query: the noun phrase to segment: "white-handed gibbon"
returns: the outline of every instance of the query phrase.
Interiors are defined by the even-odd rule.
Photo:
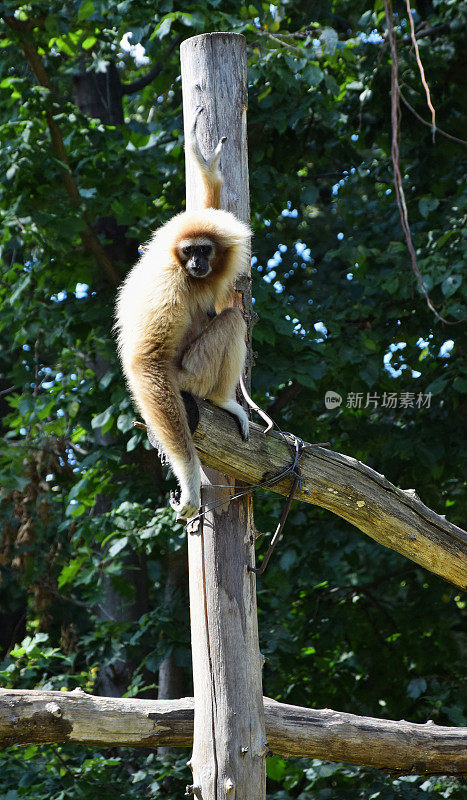
[[[116,318],[119,351],[124,373],[135,401],[150,431],[167,459],[180,485],[179,501],[170,500],[180,518],[191,518],[200,509],[200,463],[193,444],[181,395],[185,391],[209,400],[237,417],[243,439],[248,439],[249,421],[244,409],[235,401],[235,389],[243,369],[246,353],[246,326],[241,311],[228,305],[234,280],[249,267],[250,229],[230,213],[219,209],[222,178],[219,167],[223,138],[212,156],[206,160],[201,154],[196,134],[196,122],[203,109],[198,107],[188,144],[202,175],[205,192],[204,208],[196,212],[184,212],[175,216],[154,233],[141,258],[126,278],[118,294]]]

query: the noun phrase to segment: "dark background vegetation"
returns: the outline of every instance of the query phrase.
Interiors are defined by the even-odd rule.
[[[382,1],[334,0],[239,4],[226,0],[197,3],[91,0],[18,3],[6,0],[0,44],[1,216],[0,346],[1,484],[0,672],[2,685],[17,688],[74,689],[109,695],[163,697],[192,693],[184,531],[166,505],[170,485],[140,432],[131,427],[135,415],[119,370],[111,330],[116,287],[152,230],[184,206],[184,177],[179,44],[184,38],[210,30],[239,31],[247,37],[249,66],[249,140],[254,263],[253,290],[259,321],[254,330],[253,392],[281,426],[309,441],[324,441],[374,467],[402,488],[415,488],[425,503],[461,525],[462,425],[467,393],[463,332],[462,236],[465,231],[465,146],[429,129],[402,105],[401,168],[417,259],[433,304],[449,325],[436,320],[416,286],[395,203],[391,160],[390,63]],[[265,695],[293,703],[418,722],[467,725],[461,672],[465,606],[458,591],[325,511],[295,503],[282,541],[258,587]],[[155,752],[66,746],[12,748],[0,755],[0,793],[8,800],[181,797],[187,782],[186,754],[158,756]],[[357,767],[274,757],[268,761],[269,798],[460,798],[464,790],[452,778],[392,776]],[[467,4],[459,0],[418,0],[413,10],[419,45],[440,128],[458,138],[465,136],[466,64],[464,37]],[[430,119],[411,42],[405,2],[394,6],[401,86],[405,98],[424,120]],[[256,525],[261,532],[273,529],[284,501],[266,493],[256,500]],[[429,407],[399,407],[404,392],[431,396]],[[342,407],[327,411],[323,397],[328,389],[342,394]],[[398,393],[398,408],[382,407],[384,393]],[[349,393],[362,393],[362,408],[346,408]],[[124,51],[125,41],[142,48]]]

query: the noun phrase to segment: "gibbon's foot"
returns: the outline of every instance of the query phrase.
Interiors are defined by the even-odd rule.
[[[245,411],[240,404],[233,400],[228,400],[221,403],[215,403],[227,411],[235,417],[239,425],[241,436],[244,441],[248,440],[249,436],[249,419]]]
[[[186,460],[172,457],[170,462],[172,470],[177,478],[179,489],[176,495],[171,494],[170,499],[170,503],[176,512],[179,518],[189,519],[195,516],[199,511],[201,504],[201,471],[199,459],[194,451]]]
[[[170,505],[175,511],[178,518],[187,520],[195,516],[199,512],[201,503],[200,498],[191,497],[187,494],[181,493],[179,489],[170,493]]]

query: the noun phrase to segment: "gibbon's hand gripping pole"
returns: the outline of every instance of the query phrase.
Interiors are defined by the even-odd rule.
[[[193,752],[190,764],[194,781],[186,790],[200,800],[265,800],[265,760],[267,751],[261,678],[261,658],[258,641],[255,575],[247,569],[254,565],[254,530],[250,495],[218,507],[216,501],[225,496],[225,490],[213,484],[231,484],[235,494],[235,481],[204,467],[202,504],[217,507],[188,526],[188,540],[193,673],[195,707]],[[185,136],[187,140],[196,110],[200,105],[205,109],[198,119],[197,134],[202,154],[210,157],[222,136],[228,137],[223,147],[220,167],[224,178],[220,207],[233,213],[243,221],[249,222],[249,198],[246,135],[247,87],[246,76],[246,47],[244,36],[228,33],[202,34],[184,41],[181,47],[182,84]],[[202,207],[203,191],[198,169],[186,151],[187,211]],[[233,303],[242,307],[247,319],[251,311],[249,278],[237,286]]]

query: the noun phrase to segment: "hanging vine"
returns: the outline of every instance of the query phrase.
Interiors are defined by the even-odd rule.
[[[449,321],[439,314],[431,301],[418,264],[415,249],[413,244],[400,165],[400,152],[399,148],[401,121],[399,70],[396,39],[394,28],[393,12],[391,0],[384,0],[385,9],[387,33],[391,54],[391,106],[392,140],[391,150],[396,198],[402,227],[411,259],[412,269],[416,277],[419,288],[424,297],[429,308],[440,321],[446,324],[456,324],[456,322]],[[427,96],[428,105],[431,111],[433,136],[435,131],[435,113],[420,57],[413,24],[413,20],[409,0],[406,0],[417,61]]]

